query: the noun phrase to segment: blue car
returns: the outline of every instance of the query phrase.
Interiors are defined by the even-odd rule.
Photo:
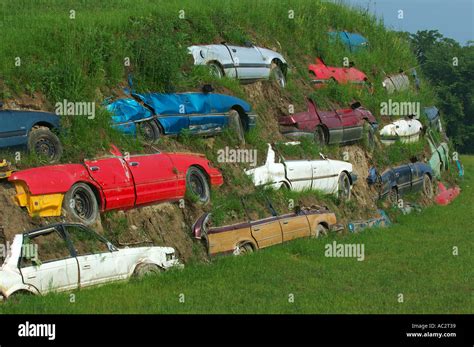
[[[432,181],[434,177],[434,174],[431,168],[428,164],[421,162],[415,162],[388,169],[384,171],[381,175],[378,174],[375,168],[371,168],[367,179],[368,185],[376,185],[378,188],[379,198],[381,199],[388,196],[390,201],[395,204],[397,203],[400,196],[410,192],[422,191],[425,196],[430,199],[433,197],[433,190]]]
[[[121,131],[131,135],[141,134],[147,142],[153,143],[159,140],[161,135],[177,135],[184,130],[189,130],[191,134],[202,135],[214,135],[220,132],[225,128],[231,126],[237,126],[239,133],[239,137],[243,137],[243,131],[247,131],[256,125],[256,115],[251,113],[251,106],[241,99],[227,95],[208,93],[191,92],[187,93],[164,94],[160,93],[149,93],[143,94],[131,93],[132,98],[119,99],[107,105],[107,110],[112,113],[113,124]]]
[[[59,139],[53,131],[58,131],[60,127],[59,116],[52,113],[36,111],[10,110],[3,109],[3,103],[0,102],[0,149],[6,149],[25,148],[30,151],[34,152],[47,158],[49,162],[53,163],[58,162],[62,154],[62,146]]]
[[[343,31],[332,31],[328,33],[332,42],[333,42],[338,40],[342,42],[350,51],[355,53],[360,50],[368,47],[368,42],[366,38],[360,34]]]

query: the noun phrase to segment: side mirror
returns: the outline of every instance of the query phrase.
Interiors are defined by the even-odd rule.
[[[360,108],[361,107],[361,103],[357,101],[358,102],[355,102],[350,105],[351,109],[355,110],[356,109]]]
[[[214,91],[214,88],[209,84],[205,84],[204,86],[203,84],[202,91],[205,95],[206,94],[210,93]]]

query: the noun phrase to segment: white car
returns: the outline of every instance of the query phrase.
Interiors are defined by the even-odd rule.
[[[195,45],[188,47],[188,52],[193,56],[195,65],[207,65],[216,77],[221,78],[225,76],[238,79],[247,82],[251,82],[272,77],[284,88],[286,84],[287,63],[281,54],[268,49],[255,46],[249,43],[245,47],[239,46],[235,46],[222,43],[223,44],[199,45]]]
[[[72,224],[55,224],[15,236],[11,245],[9,245],[7,255],[3,264],[0,268],[0,299],[6,299],[16,293],[23,293],[44,294],[51,291],[59,291],[70,290],[112,281],[127,279],[133,275],[140,277],[181,265],[175,257],[175,250],[170,247],[154,247],[118,248],[101,236],[82,225]]]
[[[265,185],[275,189],[285,188],[297,191],[302,191],[307,189],[318,190],[328,194],[336,194],[344,200],[350,200],[352,184],[356,182],[357,176],[352,173],[352,164],[347,162],[328,159],[321,155],[322,159],[316,160],[286,160],[280,155],[277,156],[271,144],[268,144],[268,150],[265,165],[245,171],[247,175],[251,176],[255,186]]]
[[[396,91],[402,91],[408,89],[410,85],[410,81],[408,77],[405,73],[398,73],[400,74],[392,75],[388,76],[383,80],[382,85],[387,91],[387,93],[391,94]]]
[[[389,124],[383,127],[380,131],[380,138],[382,143],[386,145],[393,144],[396,140],[400,140],[402,143],[406,143],[417,142],[422,131],[423,127],[420,121],[413,119],[400,119]]]

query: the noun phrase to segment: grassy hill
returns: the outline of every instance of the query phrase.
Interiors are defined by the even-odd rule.
[[[215,220],[221,224],[239,221],[246,218],[239,199],[244,195],[254,217],[264,217],[266,208],[261,194],[269,195],[280,212],[288,211],[288,198],[302,205],[322,204],[331,207],[341,222],[373,215],[378,205],[364,180],[368,167],[374,165],[380,168],[406,162],[415,157],[422,160],[429,156],[426,140],[410,145],[397,144],[388,148],[379,146],[369,153],[363,143],[343,147],[332,146],[322,149],[310,141],[303,141],[302,146],[287,153],[295,158],[317,158],[321,151],[333,159],[342,160],[346,151],[360,179],[354,187],[354,199],[348,203],[312,192],[265,192],[254,188],[243,172],[244,164],[218,163],[217,151],[225,147],[242,147],[234,134],[228,131],[212,139],[195,138],[184,133],[175,139],[166,138],[153,148],[111,129],[109,116],[100,105],[105,98],[122,96],[128,74],[132,73],[137,91],[174,92],[200,90],[202,85],[211,83],[217,92],[235,95],[248,101],[259,116],[256,129],[246,134],[245,148],[258,150],[259,162],[263,161],[267,142],[284,140],[278,130],[277,117],[288,113],[289,106],[294,105],[297,112],[305,109],[305,98],[310,96],[322,107],[347,107],[349,103],[358,100],[373,113],[382,125],[391,120],[380,115],[380,103],[389,101],[420,102],[422,107],[437,104],[431,86],[421,77],[421,88],[389,95],[380,86],[385,75],[414,67],[417,63],[407,41],[397,33],[388,30],[375,17],[363,11],[324,1],[306,0],[223,0],[211,2],[198,0],[149,1],[145,0],[96,1],[20,0],[0,5],[2,40],[0,47],[0,98],[11,108],[29,108],[53,111],[57,101],[94,101],[97,106],[96,118],[62,117],[64,132],[60,135],[64,146],[63,162],[76,162],[106,153],[111,142],[130,153],[154,153],[157,149],[202,152],[223,172],[226,184],[212,195],[212,205],[204,208],[191,204],[184,210],[168,204],[123,213],[115,212],[104,214],[98,229],[114,242],[132,240],[144,235],[156,244],[166,244],[176,248],[180,257],[189,264],[206,259],[204,249],[190,238],[190,226],[204,210],[212,210]],[[148,312],[222,312],[226,309],[241,312],[282,310],[361,311],[405,310],[414,312],[422,307],[390,306],[392,292],[399,289],[394,273],[400,274],[409,260],[402,260],[399,269],[385,262],[384,252],[390,250],[394,260],[398,251],[408,256],[417,247],[405,246],[405,239],[418,240],[420,236],[411,226],[419,225],[418,216],[400,217],[400,226],[387,230],[347,236],[355,242],[374,242],[374,258],[361,262],[321,258],[315,265],[313,254],[320,251],[327,240],[301,240],[242,259],[222,259],[208,265],[191,265],[181,273],[170,272],[159,278],[123,286],[114,286],[79,292],[87,304],[74,306],[78,312],[97,312],[93,306],[99,302],[108,303],[102,310],[132,311],[136,308]],[[247,41],[281,52],[289,63],[287,87],[282,91],[273,80],[244,85],[229,79],[216,80],[203,67],[194,67],[185,47],[194,44],[217,43],[223,41],[238,45]],[[328,65],[341,66],[346,58],[368,75],[375,90],[338,85],[315,91],[310,82],[307,67],[320,54]],[[8,236],[57,219],[30,220],[26,213],[10,202],[12,187],[3,182],[0,186],[0,223],[5,223]],[[367,50],[353,55],[341,45],[328,43],[327,31],[333,29],[359,32],[368,38],[371,47]],[[64,295],[54,296],[27,302],[35,310],[71,310]],[[380,291],[360,294],[380,300],[373,308],[358,306],[357,289],[374,269],[370,290]],[[122,307],[104,299],[143,291],[156,294],[122,301]],[[190,293],[194,304],[180,306],[173,303],[177,288]],[[307,295],[298,305],[287,306],[287,290],[300,290]],[[435,250],[440,250],[442,239],[430,228],[424,231]],[[43,164],[38,158],[28,155],[17,164],[19,169]],[[6,312],[20,312],[28,307],[5,305]],[[416,288],[408,276],[403,284],[408,292]],[[455,276],[452,261],[444,268],[449,276]],[[251,283],[254,306],[248,304],[250,295],[245,289]],[[453,300],[452,310],[462,310],[461,301]],[[443,178],[454,183],[456,174],[449,173]],[[222,294],[222,303],[218,303],[214,293],[228,291]],[[13,160],[13,153],[1,152],[0,156]],[[339,303],[334,293],[344,294],[345,301]],[[422,255],[423,262],[436,254],[429,252]],[[432,288],[434,284],[428,277],[424,290]],[[435,310],[440,299],[436,296],[430,309]],[[188,283],[200,283],[199,291],[193,289]],[[389,210],[391,217],[398,217],[399,211]],[[440,233],[450,240],[451,234],[444,230]],[[436,207],[428,211],[452,211]],[[283,284],[296,283],[291,288],[278,286]],[[203,295],[201,305],[196,293]],[[336,287],[345,290],[333,292]]]

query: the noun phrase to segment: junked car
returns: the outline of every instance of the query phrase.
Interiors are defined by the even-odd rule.
[[[330,42],[338,41],[344,44],[350,51],[354,53],[360,50],[368,48],[368,40],[363,36],[361,34],[344,31],[330,31],[328,33],[330,37]]]
[[[365,129],[368,144],[370,148],[374,146],[374,131],[377,127],[377,121],[370,111],[364,108],[357,102],[352,104],[350,108],[343,109],[323,110],[319,110],[313,100],[308,99],[307,104],[307,111],[280,117],[279,120],[280,129],[283,134],[291,137],[308,136],[313,137],[316,142],[322,146],[329,144],[342,144],[357,141],[363,138]]]
[[[399,74],[389,75],[383,80],[382,84],[383,88],[385,88],[388,93],[390,94],[396,91],[402,91],[408,89],[410,85],[410,81],[408,77],[405,73],[401,72]]]
[[[429,164],[438,179],[441,178],[441,173],[446,170],[448,170],[449,164],[449,145],[445,142],[441,142],[438,146],[433,136],[431,131],[428,131],[426,138],[430,147],[432,155],[429,160]]]
[[[105,107],[111,113],[114,126],[124,133],[136,136],[138,132],[146,142],[156,143],[162,135],[178,135],[184,130],[188,130],[191,134],[209,136],[222,132],[225,128],[234,126],[239,136],[243,138],[243,132],[249,130],[256,125],[256,115],[251,112],[251,106],[243,100],[232,96],[208,92],[201,93],[197,92],[168,94],[160,93],[150,93],[140,94],[131,92],[131,98],[116,99]]]
[[[442,131],[442,128],[440,116],[438,108],[434,106],[430,106],[432,107],[425,107],[424,109],[424,113],[428,120],[429,128],[437,130]]]
[[[20,110],[9,110],[3,109],[3,103],[0,101],[0,149],[9,148],[25,148],[29,151],[34,152],[46,158],[52,163],[60,160],[62,153],[62,146],[58,137],[54,132],[60,130],[60,123],[59,116],[53,113],[36,111]]]
[[[367,75],[361,71],[357,69],[352,66],[346,67],[335,67],[326,65],[322,59],[323,58],[316,58],[316,63],[308,66],[310,76],[312,81],[317,88],[321,87],[332,81],[340,84],[344,84],[351,83],[365,85],[368,81]]]
[[[210,198],[210,186],[219,186],[223,184],[223,176],[202,154],[184,153],[162,153],[124,156],[117,148],[113,148],[111,156],[92,160],[86,160],[81,164],[70,164],[46,166],[19,171],[12,174],[9,179],[15,186],[17,192],[15,199],[19,206],[26,207],[30,215],[43,217],[60,216],[63,208],[72,218],[88,225],[96,221],[100,212],[118,209],[127,209],[167,201],[174,201],[184,198],[187,191],[197,197],[198,202],[207,203]]]
[[[418,141],[423,129],[421,122],[413,118],[408,118],[406,119],[400,119],[393,122],[383,127],[380,131],[380,139],[382,143],[386,145],[390,145],[394,143],[398,140],[404,143],[410,143]]]
[[[204,239],[208,249],[209,255],[213,256],[218,255],[231,254],[238,255],[247,253],[302,237],[317,237],[326,235],[331,230],[338,230],[336,215],[324,207],[302,208],[296,208],[294,213],[278,214],[272,206],[271,208],[272,215],[263,219],[257,219],[231,225],[218,227],[211,227],[211,214],[207,213],[201,216],[193,225],[193,232],[195,239]]]
[[[321,154],[321,159],[315,160],[287,160],[280,154],[277,155],[272,145],[268,143],[268,149],[265,164],[262,166],[250,169],[244,172],[251,177],[255,186],[265,186],[274,189],[289,189],[297,191],[302,191],[307,189],[318,190],[326,194],[335,194],[343,200],[350,200],[352,186],[358,178],[353,172],[352,164],[347,162],[328,159]]]
[[[424,196],[430,199],[433,197],[433,185],[434,173],[430,166],[422,162],[416,162],[398,166],[393,168],[387,168],[380,176],[375,168],[370,168],[367,180],[368,184],[376,187],[378,194],[378,198],[382,199],[388,196],[390,201],[395,205],[398,201],[399,197],[407,193],[419,191],[421,190]]]
[[[266,48],[258,47],[247,41],[245,46],[228,45],[225,41],[220,44],[200,45],[195,45],[188,47],[188,51],[193,57],[195,65],[204,65],[209,67],[212,74],[219,78],[226,77],[238,79],[244,82],[253,82],[259,80],[273,78],[277,81],[280,86],[284,88],[286,84],[287,62],[281,54]]]
[[[21,293],[44,294],[54,291],[61,291],[72,290],[113,281],[124,280],[134,276],[140,277],[176,267],[183,267],[176,257],[174,248],[153,246],[126,248],[118,248],[109,241],[93,231],[80,224],[68,223],[62,223],[44,227],[21,234],[17,234],[14,238],[3,264],[0,268],[0,299],[7,299],[13,295]]]

